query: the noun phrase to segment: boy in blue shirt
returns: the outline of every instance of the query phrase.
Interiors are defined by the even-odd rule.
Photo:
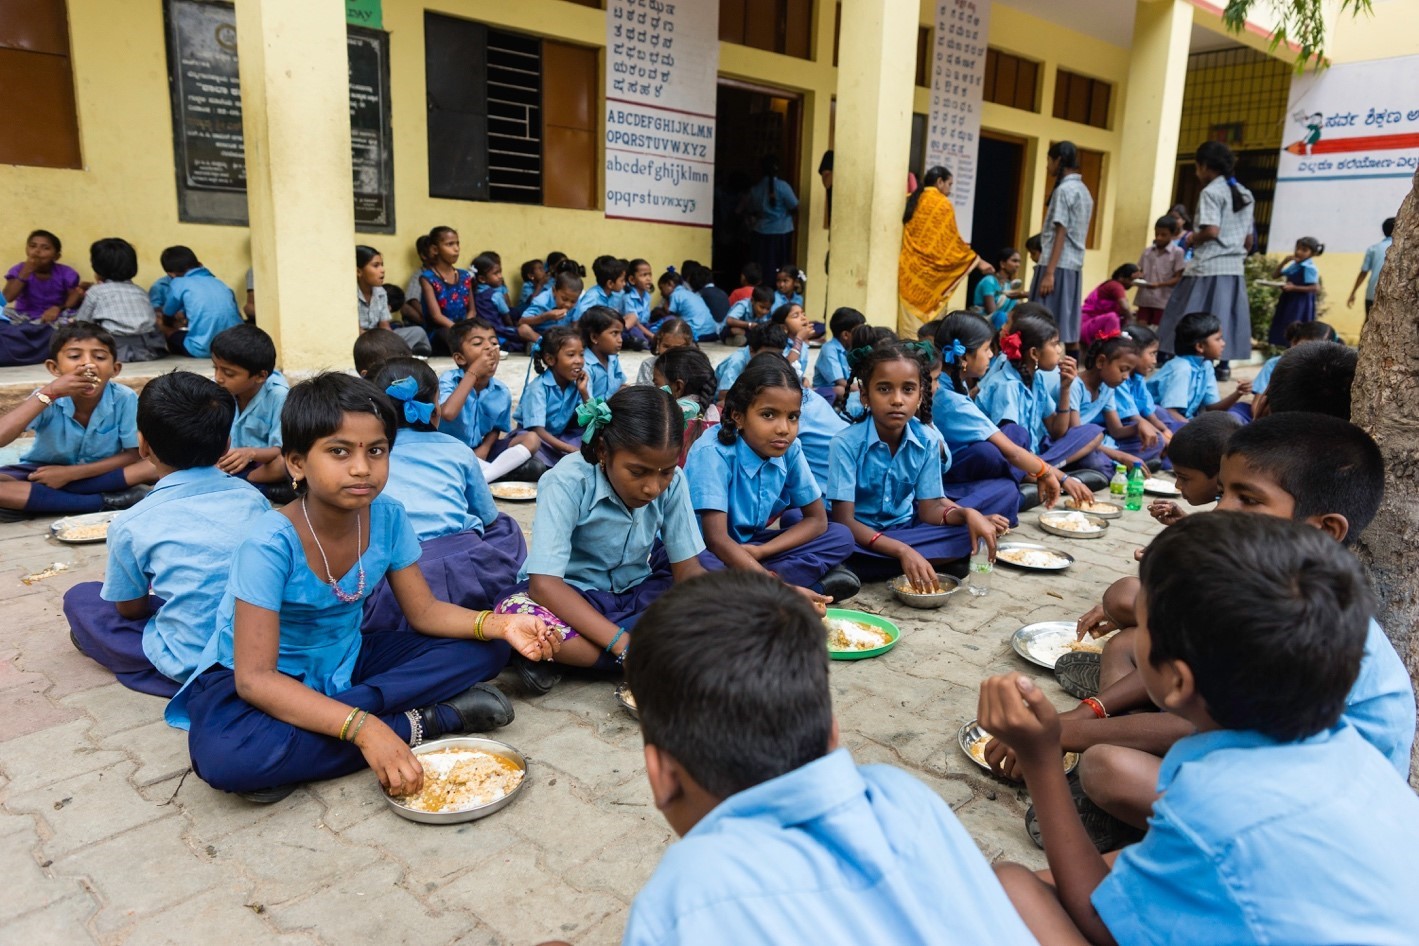
[[[533,456],[541,444],[540,438],[528,430],[509,437],[512,426],[512,399],[507,385],[495,377],[501,354],[495,329],[491,323],[477,316],[455,324],[448,332],[448,342],[456,367],[439,375],[439,432],[456,438],[471,447],[488,484],[502,478],[534,483],[548,467]]]
[[[635,698],[645,742],[646,772],[654,802],[681,840],[671,846],[632,906],[623,944],[737,944],[990,943],[997,946],[1035,942],[1007,901],[979,850],[945,803],[921,782],[892,766],[858,766],[837,742],[822,621],[808,602],[768,575],[727,570],[692,579],[663,594],[642,616],[624,669]],[[726,736],[725,707],[733,707],[734,736]]]
[[[222,331],[242,323],[242,317],[233,291],[202,265],[190,248],[179,245],[166,248],[159,257],[162,267],[171,280],[166,288],[159,328],[167,337],[168,349],[175,354],[201,358],[209,357],[212,339]]]
[[[289,390],[288,382],[276,368],[276,349],[269,335],[254,325],[242,324],[223,331],[212,340],[211,351],[215,382],[235,398],[237,411],[230,428],[230,446],[216,465],[222,472],[245,479],[266,491],[267,484],[286,484],[286,468],[281,456],[281,415]]]
[[[0,521],[14,521],[31,515],[91,513],[107,509],[124,509],[140,500],[145,491],[125,481],[126,470],[138,463],[137,395],[127,387],[112,382],[121,369],[112,335],[92,322],[72,322],[54,331],[46,367],[54,378],[0,418],[0,447],[9,444],[27,429],[36,435],[20,463],[0,468]]]
[[[1225,349],[1220,320],[1214,315],[1202,312],[1187,314],[1178,324],[1175,336],[1176,356],[1148,377],[1147,384],[1167,424],[1175,430],[1204,410],[1229,410],[1245,395],[1251,393],[1251,381],[1239,381],[1236,390],[1225,398],[1220,397],[1212,362],[1219,360]]]
[[[144,500],[115,519],[107,535],[109,557],[105,581],[79,583],[64,594],[64,608],[75,647],[116,674],[120,683],[139,692],[171,698],[190,675],[214,630],[216,612],[234,555],[248,525],[270,507],[256,489],[215,467],[224,454],[236,409],[231,396],[215,383],[190,372],[175,371],[149,381],[138,400],[139,452],[156,467],[161,479]]]
[[[829,331],[832,337],[821,346],[813,377],[813,388],[827,400],[835,402],[840,397],[846,395],[850,370],[847,357],[853,331],[859,326],[866,324],[865,316],[855,308],[843,307],[834,311],[829,321]]]
[[[1109,860],[1096,852],[1077,813],[1060,760],[1059,721],[1043,692],[1020,673],[988,679],[981,688],[980,724],[1013,747],[1037,810],[1051,873],[1047,880],[1013,863],[996,869],[1030,929],[1043,942],[1143,944],[1179,943],[1412,943],[1419,921],[1412,857],[1419,844],[1419,801],[1404,780],[1344,718],[1346,698],[1360,673],[1374,604],[1358,562],[1317,529],[1267,516],[1220,512],[1188,518],[1159,535],[1143,558],[1134,650],[1147,695],[1162,710],[1187,722],[1191,733],[1169,749],[1157,777],[1158,796],[1144,838]]]

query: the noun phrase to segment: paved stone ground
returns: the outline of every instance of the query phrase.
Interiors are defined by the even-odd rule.
[[[527,699],[509,674],[500,680],[516,705],[517,720],[496,735],[531,756],[530,782],[518,803],[486,820],[449,828],[412,824],[388,811],[369,772],[303,788],[279,804],[262,808],[212,790],[189,772],[184,734],[164,725],[160,700],[127,690],[71,647],[60,605],[63,591],[77,581],[101,578],[106,559],[105,546],[63,546],[47,538],[45,521],[0,525],[0,873],[7,881],[0,908],[1,939],[17,943],[178,943],[201,938],[266,943],[528,943],[555,936],[586,945],[618,942],[630,902],[672,838],[644,783],[638,727],[615,703],[610,681],[569,679],[544,698]],[[1157,530],[1145,513],[1128,513],[1099,541],[1045,537],[1028,512],[1017,535],[1067,549],[1079,561],[1067,574],[1039,575],[999,569],[990,595],[975,599],[962,592],[942,611],[913,611],[895,602],[881,585],[869,586],[853,604],[891,616],[904,631],[900,646],[877,660],[833,664],[832,686],[843,739],[858,761],[896,763],[922,778],[951,805],[987,856],[1044,865],[1023,831],[1024,793],[977,768],[956,746],[957,728],[975,716],[977,685],[985,675],[1020,669],[1034,674],[1063,707],[1070,702],[1048,676],[1012,653],[1009,635],[1028,622],[1075,618],[1118,576],[1133,570],[1131,553]],[[69,570],[28,586],[19,580],[58,561]],[[512,357],[501,373],[519,389],[526,362]],[[530,528],[532,507],[508,505],[505,509]]]

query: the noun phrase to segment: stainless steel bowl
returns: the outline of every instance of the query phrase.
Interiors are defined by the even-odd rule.
[[[501,757],[515,764],[523,773],[523,778],[514,789],[502,798],[490,803],[456,811],[430,812],[415,809],[402,804],[400,800],[381,792],[390,808],[398,815],[408,820],[428,824],[457,824],[479,819],[495,813],[513,802],[528,784],[528,762],[525,756],[515,748],[495,740],[481,737],[448,737],[425,743],[412,750],[416,756],[444,749],[461,749],[476,750]]]
[[[949,603],[950,597],[960,589],[961,580],[953,576],[938,573],[937,578],[942,588],[941,592],[921,593],[912,591],[905,575],[896,578],[889,582],[889,586],[896,598],[910,607],[920,609],[938,609]]]

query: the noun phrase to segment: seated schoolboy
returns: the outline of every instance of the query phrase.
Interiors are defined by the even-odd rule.
[[[707,548],[699,560],[708,569],[732,568],[774,575],[791,586],[827,595],[834,602],[848,599],[861,588],[857,578],[842,565],[856,546],[851,533],[843,524],[829,522],[821,490],[796,439],[803,389],[792,367],[774,353],[763,353],[752,360],[729,392],[720,426],[694,442],[684,467]],[[809,600],[823,600],[815,593]]]
[[[1351,394],[1358,358],[1356,350],[1335,342],[1314,342],[1291,349],[1283,354],[1273,370],[1266,392],[1265,411],[1271,413],[1298,411],[1326,414],[1346,421],[1350,418]]]
[[[787,356],[793,344],[785,325],[764,322],[751,327],[747,335],[747,345],[724,358],[714,369],[718,387],[718,397],[722,400],[752,358],[763,352],[771,352]]]
[[[87,290],[75,316],[77,320],[93,322],[114,336],[118,361],[122,363],[147,361],[162,357],[168,353],[164,336],[157,330],[155,313],[147,292],[132,282],[138,271],[136,251],[127,241],[120,238],[106,238],[94,242],[90,248],[90,262],[97,281]]]
[[[211,340],[222,331],[243,323],[235,296],[229,287],[203,266],[190,248],[179,245],[166,248],[160,258],[162,269],[172,278],[163,307],[163,319],[158,322],[159,329],[166,335],[169,350],[175,354],[204,358],[209,357]]]
[[[137,395],[129,388],[112,382],[121,369],[112,335],[92,323],[72,322],[60,326],[53,334],[46,368],[54,378],[0,418],[0,447],[9,444],[27,429],[36,435],[19,464],[0,467],[0,510],[23,511],[26,515],[91,513],[107,509],[124,509],[139,501],[146,490],[128,485],[124,468],[138,463]]]
[[[276,350],[270,335],[254,325],[242,324],[221,332],[211,341],[211,354],[215,381],[236,399],[237,414],[232,424],[230,448],[217,465],[222,471],[257,484],[284,483],[287,477],[282,452],[281,414],[290,388],[283,374],[276,370]]]
[[[747,344],[747,333],[754,326],[768,320],[772,310],[773,290],[768,286],[755,286],[743,299],[732,304],[726,314],[723,340],[732,346],[738,347]]]
[[[623,311],[628,275],[626,262],[606,254],[593,259],[592,271],[596,284],[584,290],[572,310],[571,321],[578,321],[592,306],[603,306],[614,310],[619,313]]]
[[[507,385],[495,377],[501,354],[494,326],[481,317],[476,316],[455,324],[448,332],[448,343],[456,366],[438,377],[439,433],[458,439],[472,449],[486,481],[490,483],[505,477],[517,480],[535,481],[549,466],[532,455],[540,448],[540,439],[528,430],[512,435],[512,397]]]
[[[225,588],[232,559],[250,524],[271,507],[254,487],[219,470],[216,465],[228,449],[228,435],[236,410],[231,395],[210,380],[186,371],[175,371],[149,380],[138,399],[139,453],[156,467],[160,480],[143,500],[114,519],[107,536],[108,563],[104,581],[78,583],[64,594],[64,611],[71,627],[71,639],[79,650],[116,674],[119,683],[140,692],[171,698],[197,667],[199,658],[215,628],[213,617]]]
[[[1282,355],[1276,355],[1266,361],[1258,372],[1252,383],[1253,400],[1249,403],[1241,401],[1229,410],[1245,422],[1270,413],[1266,403],[1266,393],[1272,375]],[[1336,336],[1333,327],[1322,321],[1294,322],[1286,330],[1288,349],[1312,342],[1333,342]]]
[[[666,314],[681,317],[690,325],[698,342],[713,342],[718,340],[722,327],[715,319],[709,307],[704,300],[688,283],[691,274],[687,272],[683,276],[687,282],[674,285],[668,297],[665,297]],[[662,276],[661,288],[664,295],[666,284]],[[673,269],[665,275],[674,276]],[[696,264],[696,269],[701,268]]]
[[[361,334],[354,343],[352,355],[355,369],[359,376],[367,378],[380,363],[391,358],[411,356],[413,352],[409,344],[394,331],[376,328]]]
[[[836,310],[830,318],[828,328],[831,337],[821,346],[813,374],[813,388],[826,399],[833,401],[846,393],[847,379],[850,373],[847,356],[853,330],[866,323],[865,317],[856,309],[844,307]]]
[[[727,340],[730,335],[726,330],[725,322],[730,308],[728,296],[725,292],[714,285],[712,270],[706,266],[696,264],[685,269],[685,279],[687,287],[698,296],[708,311],[711,319],[718,328],[720,340]]]
[[[547,287],[532,300],[524,310],[517,327],[519,337],[527,342],[536,343],[540,337],[556,329],[572,326],[573,322],[572,312],[582,293],[583,281],[574,269],[567,269],[557,274]],[[531,351],[534,361],[538,358],[535,346]]]
[[[510,723],[514,714],[508,699],[488,683],[506,664],[510,647],[535,661],[553,656],[560,642],[535,618],[477,613],[435,599],[417,564],[422,551],[402,504],[379,495],[388,479],[388,451],[396,439],[396,413],[388,397],[366,380],[331,372],[294,386],[283,412],[283,450],[288,469],[298,482],[299,500],[253,521],[233,560],[229,583],[216,615],[216,628],[193,674],[164,712],[169,724],[186,730],[193,771],[211,786],[262,804],[281,800],[302,783],[348,774],[368,765],[391,795],[418,792],[423,770],[410,749],[445,734],[492,729]],[[385,579],[414,633],[361,628],[363,598]]]
[[[979,722],[1013,747],[1037,810],[1051,874],[1045,879],[1013,863],[996,867],[1010,898],[1040,942],[1109,944],[1238,943],[1410,943],[1419,924],[1412,855],[1419,846],[1419,801],[1404,780],[1347,720],[1346,701],[1364,671],[1364,656],[1375,607],[1359,563],[1318,530],[1266,516],[1224,512],[1190,517],[1157,538],[1144,557],[1135,650],[1143,687],[1152,702],[1182,723],[1183,732],[1155,771],[1157,794],[1144,838],[1110,861],[1096,853],[1076,811],[1060,761],[1060,724],[1044,693],[1020,673],[989,679],[981,686]]]
[[[1033,944],[974,842],[939,796],[908,773],[886,765],[859,766],[838,742],[821,621],[809,603],[766,575],[730,570],[695,579],[663,596],[645,613],[624,670],[637,702],[645,746],[646,773],[654,803],[681,839],[671,846],[634,902],[622,942],[629,944],[732,943],[741,946],[811,942],[821,946],[918,943]],[[723,726],[727,706],[735,721],[732,738]]]
[[[1239,381],[1235,391],[1225,398],[1220,397],[1212,363],[1220,359],[1225,349],[1220,320],[1210,313],[1196,312],[1186,315],[1178,324],[1175,339],[1177,355],[1156,371],[1147,381],[1155,402],[1164,412],[1165,422],[1175,431],[1202,411],[1226,411],[1237,403],[1241,397],[1251,392],[1251,381]]]

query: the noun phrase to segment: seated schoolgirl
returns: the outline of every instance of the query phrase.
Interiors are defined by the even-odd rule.
[[[1027,432],[1016,423],[998,427],[969,395],[970,390],[988,372],[992,357],[993,326],[982,314],[960,310],[945,317],[937,330],[936,343],[942,357],[942,370],[933,399],[933,418],[953,459],[943,478],[948,486],[1009,477],[1016,483],[1028,480],[1035,484],[1038,500],[1051,509],[1064,492],[1079,502],[1089,502],[1094,496],[1087,486],[1031,452]]]
[[[770,316],[768,325],[781,325],[785,329],[788,339],[784,352],[784,356],[794,368],[801,381],[807,380],[810,351],[807,343],[814,337],[815,331],[813,325],[806,316],[801,304],[791,302],[775,308]]]
[[[724,341],[728,344],[737,347],[747,344],[747,332],[755,325],[767,320],[772,310],[773,290],[765,286],[753,286],[747,296],[732,304],[726,315]]]
[[[693,445],[684,469],[707,548],[699,560],[708,569],[732,568],[775,575],[788,584],[809,592],[813,602],[840,601],[855,595],[861,584],[843,565],[856,546],[851,532],[842,523],[829,523],[822,493],[796,439],[803,391],[796,374],[784,360],[771,352],[754,357],[730,390],[720,425]]]
[[[432,261],[420,274],[420,290],[424,328],[436,350],[441,350],[446,344],[445,333],[452,325],[469,317],[473,312],[473,277],[471,271],[457,267],[461,246],[458,232],[449,226],[439,226],[432,229],[428,236]]]
[[[651,357],[642,361],[638,369],[636,379],[637,384],[652,384],[654,367],[660,355],[672,349],[684,347],[698,349],[692,330],[684,320],[674,317],[661,320],[650,345]]]
[[[1081,308],[1081,343],[1086,348],[1096,338],[1120,331],[1133,315],[1126,296],[1140,270],[1136,264],[1126,263],[1118,267],[1106,281],[1093,289],[1085,299]]]
[[[624,318],[616,309],[598,304],[589,308],[583,313],[577,323],[583,343],[585,368],[588,379],[588,389],[591,397],[608,398],[627,382],[618,356],[622,349],[625,329]]]
[[[681,348],[668,351],[657,359],[652,378],[654,386],[668,390],[680,405],[685,417],[684,443],[678,463],[683,469],[689,451],[704,432],[720,422],[721,415],[717,403],[716,378],[707,356],[697,348]]]
[[[493,327],[499,343],[512,352],[522,352],[525,348],[525,342],[517,332],[518,317],[514,316],[508,298],[500,258],[490,253],[481,253],[472,260],[475,282],[473,302],[474,313]]]
[[[1151,425],[1125,425],[1120,419],[1116,394],[1121,385],[1131,374],[1137,362],[1138,350],[1132,339],[1114,328],[1094,336],[1094,340],[1085,344],[1084,367],[1070,389],[1071,408],[1079,414],[1081,424],[1102,426],[1112,440],[1146,437],[1146,451],[1154,456],[1161,452],[1161,443]],[[1100,448],[1100,452],[1115,464],[1122,464],[1128,469],[1153,457],[1135,454],[1110,445],[1107,438]]]
[[[829,321],[829,333],[831,337],[821,346],[813,375],[813,389],[826,399],[833,401],[846,392],[847,378],[850,373],[847,357],[853,331],[859,326],[866,324],[866,320],[862,313],[853,308],[843,307],[835,310]]]
[[[852,378],[860,384],[863,412],[849,419],[852,423],[831,442],[828,496],[833,520],[851,529],[858,548],[847,564],[862,579],[890,578],[900,569],[915,587],[934,587],[938,567],[967,557],[983,542],[994,558],[995,538],[1010,528],[1003,509],[976,510],[947,500],[941,479],[945,444],[931,423],[930,381],[931,358],[920,349],[887,339],[865,352],[851,352]],[[1011,485],[1010,512],[1018,505],[1018,494]]]
[[[1148,377],[1155,371],[1159,344],[1157,336],[1153,329],[1143,323],[1132,323],[1126,332],[1139,350],[1134,368],[1114,392],[1116,411],[1123,426],[1137,425],[1139,429],[1134,435],[1120,439],[1106,436],[1104,446],[1114,448],[1152,461],[1171,443],[1173,432],[1166,422],[1163,413],[1154,401],[1147,382]],[[1164,468],[1169,465],[1169,460],[1163,459]],[[1155,434],[1157,438],[1149,438],[1149,433]]]
[[[62,255],[62,243],[57,236],[46,230],[34,230],[26,237],[25,260],[12,266],[4,275],[4,320],[15,323],[36,322],[54,324],[64,312],[78,307],[84,295],[79,273],[68,265],[58,262]]]
[[[494,326],[476,316],[457,324],[448,332],[448,341],[456,366],[438,377],[440,432],[459,440],[472,449],[486,481],[490,483],[505,477],[534,482],[548,466],[533,456],[541,444],[537,435],[527,431],[512,433],[512,398],[507,385],[495,377],[500,351]]]
[[[774,311],[785,305],[792,304],[802,307],[804,302],[803,291],[804,274],[793,264],[785,264],[780,266],[775,275],[775,290],[772,307]]]
[[[394,331],[414,350],[427,356],[431,351],[427,335],[422,327],[415,325],[394,327],[391,322],[396,307],[390,305],[388,294],[390,288],[385,286],[385,270],[383,257],[374,247],[358,244],[355,248],[357,292],[356,308],[359,328],[362,334],[377,328]]]
[[[570,665],[616,671],[632,643],[631,630],[644,609],[674,583],[705,573],[697,557],[704,549],[685,478],[676,463],[683,441],[683,412],[668,391],[634,384],[623,388],[608,401],[594,400],[578,410],[587,433],[579,453],[567,457],[541,479],[529,554],[518,583],[498,607],[499,613],[527,613],[545,619],[562,641],[556,660]],[[546,693],[560,678],[534,659],[515,661],[523,682],[534,692]]]
[[[683,280],[676,271],[674,266],[670,266],[657,280],[657,284],[661,297],[661,304],[652,310],[650,328],[654,331],[658,331],[661,322],[672,315],[669,306],[675,289],[682,285]]]
[[[1228,410],[1253,389],[1250,380],[1238,381],[1236,390],[1225,398],[1220,397],[1212,363],[1222,357],[1225,347],[1220,319],[1205,311],[1186,314],[1179,322],[1175,336],[1176,356],[1161,367],[1147,381],[1154,399],[1164,413],[1165,423],[1175,431],[1203,410]]]
[[[1104,432],[1100,426],[1080,424],[1077,412],[1071,409],[1071,388],[1077,381],[1077,362],[1063,354],[1059,333],[1052,320],[1017,308],[1011,320],[1012,331],[1002,335],[1000,342],[1006,363],[998,370],[989,371],[981,382],[976,399],[981,409],[996,425],[1017,424],[1027,433],[1029,449],[1051,465],[1068,470],[1076,465],[1098,470],[1103,464],[1089,465],[1103,440]],[[1054,368],[1059,368],[1059,392],[1053,395],[1045,375]],[[1108,463],[1099,453],[1098,459]]]
[[[402,504],[422,549],[418,565],[436,599],[474,610],[491,609],[506,588],[514,584],[527,550],[520,526],[509,516],[498,511],[476,458],[462,441],[438,431],[440,417],[435,405],[439,381],[425,362],[411,357],[384,362],[371,381],[393,400],[399,433],[389,452],[389,473],[384,495]],[[377,585],[364,604],[364,627],[372,629],[410,629],[387,582]]]
[[[575,327],[560,327],[549,331],[533,348],[533,366],[536,374],[525,387],[513,416],[521,431],[529,431],[537,435],[540,443],[535,456],[549,466],[555,465],[561,458],[578,450],[583,437],[577,414],[578,407],[590,398],[588,377],[584,369],[584,350],[582,341]]]
[[[417,565],[421,548],[401,503],[379,495],[389,476],[389,449],[396,439],[396,412],[387,395],[366,380],[329,372],[292,387],[283,415],[283,451],[301,500],[256,519],[236,555],[213,635],[194,674],[165,710],[168,723],[188,731],[193,770],[213,787],[262,803],[278,801],[304,782],[342,776],[368,765],[391,795],[417,792],[422,785],[422,769],[410,748],[443,734],[493,729],[511,722],[514,712],[506,697],[487,683],[505,667],[510,648],[534,661],[554,656],[560,641],[542,622],[530,616],[477,613],[435,599]],[[414,633],[386,629],[361,631],[363,598],[385,579]]]
[[[570,268],[563,269],[551,282],[549,288],[538,295],[529,303],[518,323],[517,329],[519,337],[528,342],[535,343],[541,337],[556,329],[571,326],[573,322],[571,314],[583,290],[583,280],[574,270],[576,264],[572,263]],[[533,353],[534,363],[537,356]]]
[[[1029,292],[1015,287],[1015,281],[1022,264],[1019,251],[1013,247],[1005,247],[999,251],[994,272],[987,274],[977,283],[972,295],[972,307],[980,311],[991,323],[996,330],[1004,328],[1010,312],[1017,303],[1028,298]]]

